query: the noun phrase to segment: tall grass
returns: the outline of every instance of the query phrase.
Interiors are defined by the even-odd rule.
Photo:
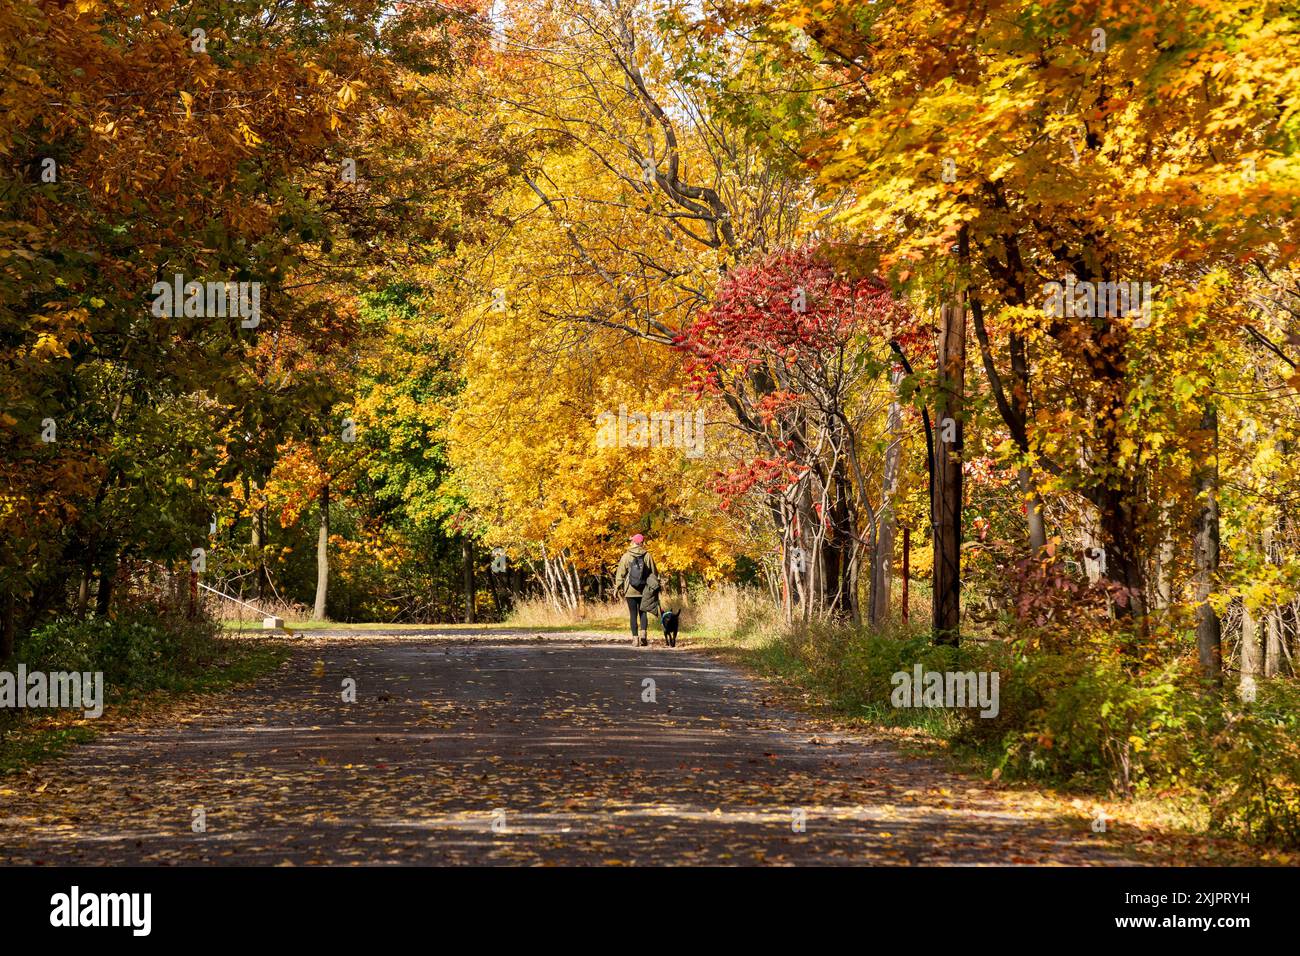
[[[260,601],[253,599],[247,603],[254,605],[257,609],[209,592],[204,592],[203,606],[205,611],[212,619],[229,624],[247,624],[253,627],[260,627],[262,619],[269,616],[277,617],[286,622],[293,621],[303,621],[309,619],[313,609],[305,604],[278,599],[271,599]]]
[[[684,593],[669,589],[661,593],[660,606],[680,613],[682,634],[701,632],[712,635],[775,633],[781,627],[781,612],[762,591],[724,582],[708,588],[696,588]],[[516,627],[582,627],[605,630],[627,630],[629,623],[627,606],[622,598],[586,603],[577,608],[558,608],[541,597],[519,600],[505,622]]]
[[[519,600],[506,618],[506,625],[521,627],[557,628],[568,627],[587,627],[597,629],[609,629],[616,626],[625,627],[627,623],[627,606],[622,600],[612,600],[585,603],[576,608],[560,608],[540,596]]]

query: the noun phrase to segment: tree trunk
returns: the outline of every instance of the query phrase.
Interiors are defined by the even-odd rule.
[[[250,544],[256,564],[255,569],[255,578],[256,582],[255,599],[260,602],[266,599],[268,592],[267,584],[269,579],[269,572],[266,568],[263,558],[263,548],[266,540],[265,527],[265,506],[256,509],[250,516]],[[244,482],[245,503],[251,504],[253,491],[257,486],[245,475]]]
[[[856,521],[853,504],[854,494],[852,481],[847,472],[847,467],[842,460],[831,476],[830,526],[826,531],[822,544],[826,572],[821,600],[822,607],[832,618],[852,620],[856,624],[860,619],[860,605],[858,591],[860,564]]]
[[[1031,553],[1036,558],[1046,546],[1047,540],[1041,499],[1033,485],[1032,475],[1029,468],[1021,467],[1018,471],[1018,477],[1026,510],[1027,527]]]
[[[498,574],[493,573],[489,577],[491,588],[492,596],[498,619],[504,618],[507,612],[507,606],[502,596],[502,586],[498,579],[503,576]]]
[[[787,542],[783,542],[781,548],[780,580],[783,621],[787,626],[793,622],[794,585],[794,573],[791,563],[791,550]]]
[[[997,407],[1022,455],[1028,455],[1030,448],[1028,432],[1029,408],[1029,373],[1027,344],[1023,336],[1011,333],[1008,338],[1012,377],[1011,394],[1007,394],[1001,375],[997,371],[990,340],[984,321],[982,305],[978,298],[971,298],[969,302],[984,369]],[[1041,500],[1034,485],[1031,469],[1023,466],[1018,469],[1018,478],[1026,511],[1028,536],[1031,555],[1038,556],[1046,545],[1046,535]],[[963,267],[970,267],[969,238],[963,229],[959,246]],[[1021,287],[1012,304],[1023,304],[1025,290]]]
[[[12,590],[6,590],[0,598],[0,662],[6,661],[12,658],[15,652],[16,622],[16,598]]]
[[[1143,525],[1141,512],[1140,474],[1121,464],[1123,441],[1118,426],[1130,401],[1122,339],[1110,325],[1101,330],[1089,362],[1100,385],[1100,393],[1088,404],[1100,430],[1101,443],[1091,464],[1093,484],[1084,495],[1097,509],[1105,579],[1124,587],[1125,595],[1113,603],[1114,614],[1118,619],[1136,618],[1143,640],[1146,634],[1146,575],[1140,530]],[[1139,649],[1138,643],[1131,643],[1124,650],[1135,655]]]
[[[1275,677],[1282,673],[1284,668],[1284,623],[1281,605],[1273,604],[1264,613],[1263,620],[1264,676]],[[1272,527],[1266,527],[1262,536],[1266,564],[1274,565],[1282,564],[1284,557],[1277,543],[1277,538]]]
[[[474,548],[472,539],[466,535],[463,540],[463,571],[464,593],[464,623],[469,624],[475,623],[475,597]]]
[[[1285,666],[1280,670],[1295,676],[1300,676],[1300,669],[1295,665],[1300,653],[1300,602],[1293,600],[1278,605],[1276,609],[1279,647]],[[1275,532],[1271,536],[1270,547],[1274,563],[1281,564],[1284,560],[1282,543],[1291,540],[1296,523],[1292,514],[1293,508],[1288,498],[1280,503]],[[1290,440],[1281,439],[1278,443],[1278,450],[1284,461],[1293,452]]]
[[[79,620],[84,618],[88,608],[93,572],[93,565],[89,561],[82,567],[79,580],[75,614]]]
[[[1279,615],[1283,633],[1283,651],[1287,661],[1287,669],[1292,676],[1300,676],[1300,669],[1297,665],[1297,660],[1300,660],[1300,601],[1293,600],[1281,606]]]
[[[901,406],[897,399],[897,391],[903,373],[900,367],[894,371],[892,377],[894,396],[888,411],[888,431],[890,442],[885,458],[878,526],[872,557],[872,576],[869,601],[869,619],[873,628],[881,629],[888,620],[891,577],[896,523],[894,501],[897,491],[903,436]]]
[[[1242,701],[1251,702],[1255,700],[1257,685],[1257,679],[1260,675],[1262,657],[1258,624],[1254,614],[1243,602],[1242,633],[1240,652],[1240,671],[1238,692]]]
[[[257,549],[257,593],[259,601],[265,601],[271,593],[270,582],[270,571],[265,561],[264,550],[268,543],[267,522],[267,510],[265,505],[257,509],[256,520],[256,535],[255,542]]]
[[[321,489],[319,505],[320,509],[320,522],[317,551],[317,582],[314,608],[312,620],[324,620],[326,615],[327,596],[329,579],[329,553],[328,549],[330,510],[329,482],[327,481]]]
[[[1102,579],[1105,568],[1105,553],[1099,533],[1099,521],[1094,507],[1090,504],[1084,503],[1080,532],[1080,539],[1084,570],[1090,584],[1095,585]]]
[[[1213,591],[1219,563],[1220,537],[1217,491],[1218,478],[1217,445],[1218,430],[1217,411],[1213,404],[1206,403],[1200,427],[1210,439],[1211,445],[1195,475],[1195,489],[1199,503],[1196,526],[1195,545],[1198,664],[1203,677],[1219,686],[1222,682],[1221,624],[1218,617],[1208,600]]]
[[[1174,603],[1173,578],[1172,568],[1176,557],[1173,533],[1166,526],[1157,555],[1155,574],[1155,605],[1160,608],[1167,608]]]
[[[1009,343],[1013,376],[1013,394],[1011,399],[1014,409],[1014,416],[1019,423],[1019,429],[1024,437],[1021,449],[1023,453],[1028,451],[1029,392],[1030,386],[1027,342],[1023,336],[1013,333],[1009,337]],[[1047,536],[1041,498],[1034,484],[1032,471],[1022,466],[1019,470],[1019,480],[1025,499],[1028,534],[1032,556],[1039,557],[1046,546]]]
[[[1264,629],[1264,676],[1269,677],[1275,677],[1282,673],[1283,667],[1283,653],[1281,619],[1280,610],[1275,607],[1270,607],[1263,617]]]
[[[819,577],[820,552],[815,534],[810,533],[810,523],[803,519],[811,508],[805,508],[803,502],[797,502],[793,507],[791,532],[794,548],[791,553],[791,604],[797,606],[798,614],[806,623],[809,619],[810,595],[814,593]],[[791,614],[793,619],[795,609],[792,605]]]
[[[937,643],[957,645],[960,639],[960,601],[961,575],[963,412],[966,336],[965,293],[963,289],[954,304],[942,306],[938,350],[939,389],[938,431],[935,460],[935,491],[933,505],[933,620],[934,639]]]
[[[1131,486],[1117,488],[1109,487],[1102,490],[1099,510],[1101,536],[1104,543],[1104,578],[1124,585],[1128,594],[1127,600],[1116,607],[1116,616],[1145,616],[1145,577],[1138,546],[1137,517],[1132,510],[1138,496]]]
[[[116,553],[105,559],[101,566],[96,601],[96,611],[99,616],[107,616],[111,608],[112,596],[118,565]]]

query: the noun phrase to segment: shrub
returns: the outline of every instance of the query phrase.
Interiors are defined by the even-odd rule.
[[[142,604],[111,617],[89,616],[84,619],[61,617],[41,626],[20,642],[15,658],[32,670],[55,671],[102,671],[109,694],[128,689],[148,690],[171,687],[182,676],[193,673],[216,655],[216,624],[203,617],[193,619],[157,606]]]
[[[1151,777],[1153,746],[1162,733],[1182,725],[1184,717],[1177,712],[1180,675],[1178,666],[1141,673],[1127,671],[1117,655],[1084,656],[1042,652],[1019,661],[1004,684],[1002,716],[1009,731],[1004,740],[1003,769],[1018,775],[1108,784],[1113,791],[1127,796]]]
[[[1003,649],[968,642],[960,648],[934,644],[926,633],[884,634],[833,623],[814,623],[796,626],[766,648],[767,664],[774,669],[798,674],[800,680],[839,710],[894,725],[925,725],[948,737],[961,737],[963,729],[981,725],[1000,725],[1001,718],[979,718],[977,709],[953,710],[894,707],[892,700],[895,690],[894,675],[902,671],[910,674],[918,663],[924,671],[999,671]]]
[[[1262,843],[1300,846],[1300,691],[1291,680],[1260,681],[1258,701],[1248,704],[1214,695],[1204,695],[1194,702],[1186,733],[1170,744],[1170,759],[1202,793],[1209,810],[1211,829]]]

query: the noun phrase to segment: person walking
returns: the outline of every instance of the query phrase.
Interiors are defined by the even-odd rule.
[[[647,610],[642,607],[642,598],[649,580],[652,576],[657,578],[657,570],[653,558],[644,545],[644,536],[638,533],[632,536],[629,546],[618,562],[614,591],[623,593],[628,605],[633,646],[646,646],[649,642]]]

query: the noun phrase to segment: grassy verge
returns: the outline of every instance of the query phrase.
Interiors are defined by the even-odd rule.
[[[784,698],[803,712],[824,718],[832,718],[846,727],[878,731],[884,730],[910,750],[927,756],[942,752],[951,757],[957,756],[944,739],[952,732],[952,717],[947,711],[923,708],[899,710],[861,698],[858,689],[843,681],[829,680],[787,635],[763,626],[742,626],[736,629],[698,629],[682,636],[678,645],[704,651],[757,675],[775,687]],[[992,770],[992,754],[984,754],[981,762],[977,754],[962,752],[963,766],[970,770],[982,769],[986,775]]]

